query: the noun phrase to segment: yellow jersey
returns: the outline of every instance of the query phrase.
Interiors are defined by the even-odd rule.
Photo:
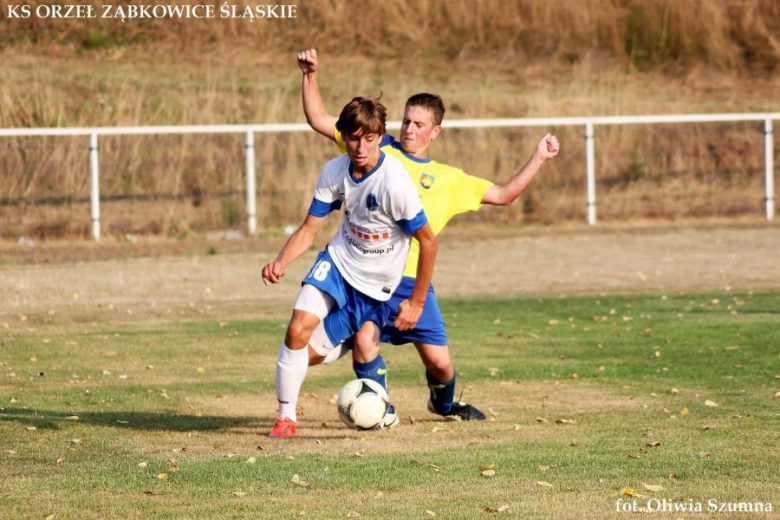
[[[466,212],[476,211],[481,207],[484,194],[494,184],[487,180],[469,175],[460,169],[428,159],[419,159],[405,152],[400,143],[386,133],[380,146],[382,151],[399,159],[403,164],[418,190],[426,216],[434,234],[438,235],[453,216]],[[405,277],[416,277],[419,252],[419,242],[413,238],[403,275]],[[334,129],[334,137],[341,152],[346,152],[346,146],[339,131]]]

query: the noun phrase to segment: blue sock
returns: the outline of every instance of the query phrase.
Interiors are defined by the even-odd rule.
[[[385,362],[380,353],[374,360],[366,363],[360,363],[356,361],[353,361],[353,368],[357,378],[364,379],[369,379],[378,383],[385,389],[389,397],[389,392],[387,386],[387,371]],[[389,408],[389,412],[394,413],[394,409],[391,404]]]
[[[443,381],[433,376],[430,372],[426,371],[426,376],[430,392],[430,397],[435,410],[442,415],[447,415],[450,413],[454,399],[456,378],[454,373],[451,381]]]
[[[378,383],[387,391],[386,375],[387,371],[385,362],[380,353],[374,360],[366,363],[360,363],[356,361],[353,361],[353,368],[357,378],[364,379],[369,379]]]

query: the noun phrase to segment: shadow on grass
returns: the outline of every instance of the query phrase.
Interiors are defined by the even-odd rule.
[[[184,415],[161,412],[87,412],[78,414],[79,419],[70,419],[73,415],[64,412],[32,409],[6,409],[0,413],[0,422],[16,422],[43,430],[59,430],[65,425],[82,424],[138,430],[185,431],[211,431],[243,426],[262,427],[271,427],[275,419],[254,417],[234,416],[233,417]]]

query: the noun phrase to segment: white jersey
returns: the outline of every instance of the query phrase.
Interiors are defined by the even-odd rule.
[[[418,192],[405,168],[398,159],[382,152],[376,168],[358,180],[353,179],[351,162],[346,154],[329,161],[323,168],[318,179],[314,197],[309,213],[316,216],[324,216],[345,204],[344,219],[328,246],[328,250],[341,275],[353,287],[365,295],[380,301],[388,300],[400,282],[411,242],[411,235],[427,223]]]

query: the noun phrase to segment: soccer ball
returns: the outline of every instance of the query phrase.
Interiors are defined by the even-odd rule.
[[[359,430],[378,430],[383,428],[385,416],[389,406],[387,393],[379,383],[368,379],[358,379],[349,382],[341,388],[338,397],[338,412],[341,419],[348,427]]]

